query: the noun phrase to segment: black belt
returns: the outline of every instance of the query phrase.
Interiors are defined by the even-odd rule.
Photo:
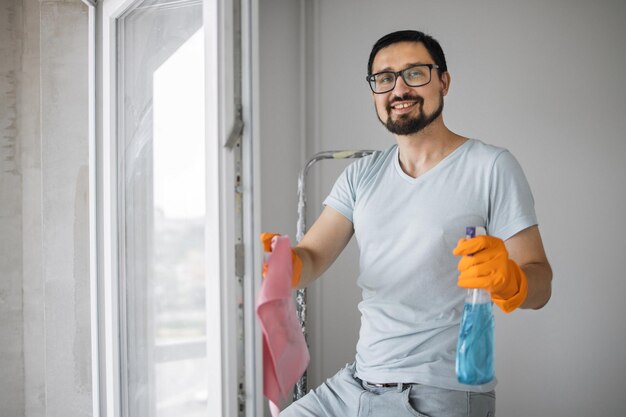
[[[400,384],[398,383],[377,383],[367,382],[366,380],[367,384],[381,388],[396,387]]]
[[[357,377],[354,378],[361,382],[378,388],[390,388],[397,387],[400,385],[411,385],[411,383],[375,383],[373,382],[365,381]]]

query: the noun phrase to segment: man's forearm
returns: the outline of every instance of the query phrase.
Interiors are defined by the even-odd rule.
[[[306,287],[315,280],[318,276],[313,269],[314,263],[311,255],[308,250],[300,247],[295,247],[294,249],[300,258],[302,263],[302,267],[299,282],[296,288],[301,289]]]
[[[521,268],[525,273],[528,283],[528,294],[526,299],[520,308],[527,309],[539,309],[546,305],[551,296],[551,292],[552,270],[548,262],[544,263],[532,263],[521,266]]]

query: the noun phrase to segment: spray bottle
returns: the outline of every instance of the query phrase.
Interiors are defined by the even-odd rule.
[[[460,329],[457,347],[456,366],[456,372],[458,381],[463,384],[474,385],[486,384],[494,379],[494,322],[491,297],[487,291],[480,289],[468,289],[460,325]],[[477,234],[482,235],[486,234],[483,227],[466,227],[466,238],[473,238]]]

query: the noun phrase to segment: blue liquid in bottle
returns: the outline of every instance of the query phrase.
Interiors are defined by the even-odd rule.
[[[457,346],[456,371],[458,381],[463,384],[474,385],[486,384],[494,379],[494,321],[490,294],[484,290],[476,289],[469,289],[466,297]],[[474,227],[467,227],[466,238],[474,237],[476,232]]]

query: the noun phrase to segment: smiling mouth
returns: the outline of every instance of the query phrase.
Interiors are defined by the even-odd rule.
[[[409,102],[403,101],[405,102],[399,102],[395,103],[390,106],[389,110],[395,112],[393,113],[398,113],[403,114],[409,112],[415,107],[418,105],[418,101],[413,101]]]
[[[410,103],[404,102],[406,103],[401,103],[393,105],[392,106],[393,109],[404,109],[410,107],[411,107],[417,104],[416,102],[408,102]]]

